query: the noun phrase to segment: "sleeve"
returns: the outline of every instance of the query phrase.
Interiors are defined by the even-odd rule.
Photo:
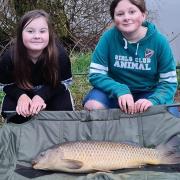
[[[7,95],[13,99],[17,101],[18,101],[19,97],[23,94],[27,94],[26,93],[22,88],[21,90],[18,86],[17,88],[17,85],[13,83],[11,84],[5,85],[3,89],[3,90],[6,94]]]
[[[20,95],[24,94],[25,92],[19,88],[14,84],[13,71],[12,55],[12,51],[9,49],[1,56],[0,63],[0,84],[1,82],[4,86],[3,90],[7,95],[16,100],[20,97]]]
[[[11,55],[11,51],[8,49],[0,58],[0,83],[5,84],[13,83],[14,82],[13,75],[13,65]]]
[[[175,94],[177,89],[177,83],[176,66],[176,62],[173,56],[173,54],[168,41],[167,42],[166,38],[163,38],[160,44],[158,58],[158,67],[159,81],[157,85],[153,94],[148,98],[154,105],[163,104],[169,104],[173,103]]]
[[[127,85],[119,83],[113,79],[108,75],[109,71],[108,63],[109,59],[109,55],[110,49],[108,41],[107,34],[103,34],[103,35],[100,39],[93,53],[91,63],[90,65],[89,80],[92,85],[93,86],[107,93],[111,96],[118,97],[124,94],[129,94],[131,93],[130,90]]]
[[[34,95],[38,95],[44,99],[46,101],[47,101],[53,96],[57,93],[64,91],[71,85],[72,81],[71,65],[69,57],[66,52],[64,48],[63,47],[59,45],[58,47],[59,51],[59,59],[58,57],[59,63],[59,79],[60,81],[58,86],[54,88],[51,87],[47,85],[42,85],[39,89],[34,92]]]

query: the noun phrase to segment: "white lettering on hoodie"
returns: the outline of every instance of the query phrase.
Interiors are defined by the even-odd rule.
[[[149,66],[151,62],[151,59],[149,58],[135,58],[133,62],[133,57],[129,56],[131,57],[116,55],[115,56],[115,60],[114,67],[116,67],[126,69],[133,69],[147,71],[151,70],[151,66],[150,68]]]

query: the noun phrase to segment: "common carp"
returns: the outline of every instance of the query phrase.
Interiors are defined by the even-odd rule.
[[[168,147],[173,144],[170,143],[169,145],[159,145],[156,149],[149,148],[145,148],[135,145],[128,143],[121,143],[105,141],[78,141],[74,142],[66,142],[49,149],[41,153],[32,162],[33,169],[50,170],[67,172],[80,173],[96,171],[108,171],[120,169],[125,168],[132,168],[139,167],[146,164],[158,165],[161,164],[180,164],[180,153],[175,150],[174,146]]]

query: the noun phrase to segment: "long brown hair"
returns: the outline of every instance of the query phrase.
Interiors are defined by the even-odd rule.
[[[39,59],[43,59],[43,78],[45,79],[46,83],[54,87],[58,84],[58,51],[56,42],[56,36],[53,30],[53,28],[49,15],[43,10],[33,10],[28,12],[23,16],[22,16],[17,27],[17,31],[14,48],[14,73],[16,84],[21,88],[25,89],[29,89],[33,88],[30,76],[31,78],[31,72],[29,64],[30,60],[27,51],[26,47],[24,45],[22,37],[22,32],[27,24],[31,22],[33,20],[40,17],[44,17],[46,20],[48,25],[49,35],[49,42],[47,46],[43,51]]]

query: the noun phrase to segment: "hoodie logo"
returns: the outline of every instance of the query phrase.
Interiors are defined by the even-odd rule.
[[[154,52],[154,51],[150,49],[146,49],[145,54],[145,58],[151,58],[153,56]]]

